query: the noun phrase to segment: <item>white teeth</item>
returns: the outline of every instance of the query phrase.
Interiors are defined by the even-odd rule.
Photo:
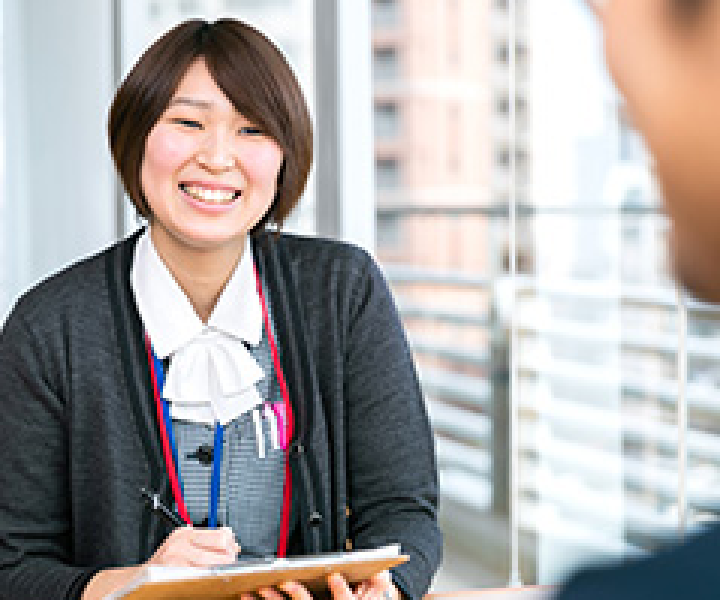
[[[180,187],[188,194],[200,201],[211,203],[229,203],[236,197],[236,193],[232,191],[202,188],[204,187],[183,185]]]

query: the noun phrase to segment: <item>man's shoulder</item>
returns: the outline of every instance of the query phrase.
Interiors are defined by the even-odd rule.
[[[572,577],[567,586],[558,596],[558,600],[595,600],[611,598],[615,600],[666,600],[688,597],[698,600],[717,598],[720,587],[720,570],[717,565],[717,558],[720,554],[720,527],[715,526],[683,543],[650,557],[630,560],[618,566],[594,568],[582,570]]]

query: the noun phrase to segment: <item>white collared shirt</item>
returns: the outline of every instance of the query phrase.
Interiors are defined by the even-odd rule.
[[[241,259],[219,298],[207,324],[202,322],[189,300],[157,253],[147,229],[137,241],[131,271],[131,285],[140,316],[158,359],[173,358],[165,380],[163,395],[171,404],[172,418],[208,423],[218,421],[224,425],[263,401],[254,385],[266,375],[242,342],[256,346],[260,343],[263,324],[262,310],[254,276],[252,248],[248,236]]]

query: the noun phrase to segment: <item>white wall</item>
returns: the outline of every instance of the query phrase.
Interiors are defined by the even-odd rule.
[[[4,219],[0,226],[5,248],[3,265],[5,288],[0,299],[0,316],[5,314],[13,298],[33,282],[78,257],[93,252],[115,238],[114,176],[106,139],[106,117],[113,90],[111,0],[3,0],[3,59],[5,176],[2,185]]]

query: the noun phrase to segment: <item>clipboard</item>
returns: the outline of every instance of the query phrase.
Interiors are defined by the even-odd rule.
[[[260,559],[207,569],[179,567],[163,567],[149,566],[143,569],[137,578],[120,590],[108,596],[106,600],[126,599],[131,600],[193,600],[199,598],[218,600],[236,598],[240,592],[252,592],[262,587],[271,587],[290,580],[302,583],[314,596],[327,590],[326,577],[333,573],[339,573],[350,583],[360,582],[371,577],[377,573],[408,561],[410,556],[400,554],[399,545],[391,545],[376,549],[287,558]]]

